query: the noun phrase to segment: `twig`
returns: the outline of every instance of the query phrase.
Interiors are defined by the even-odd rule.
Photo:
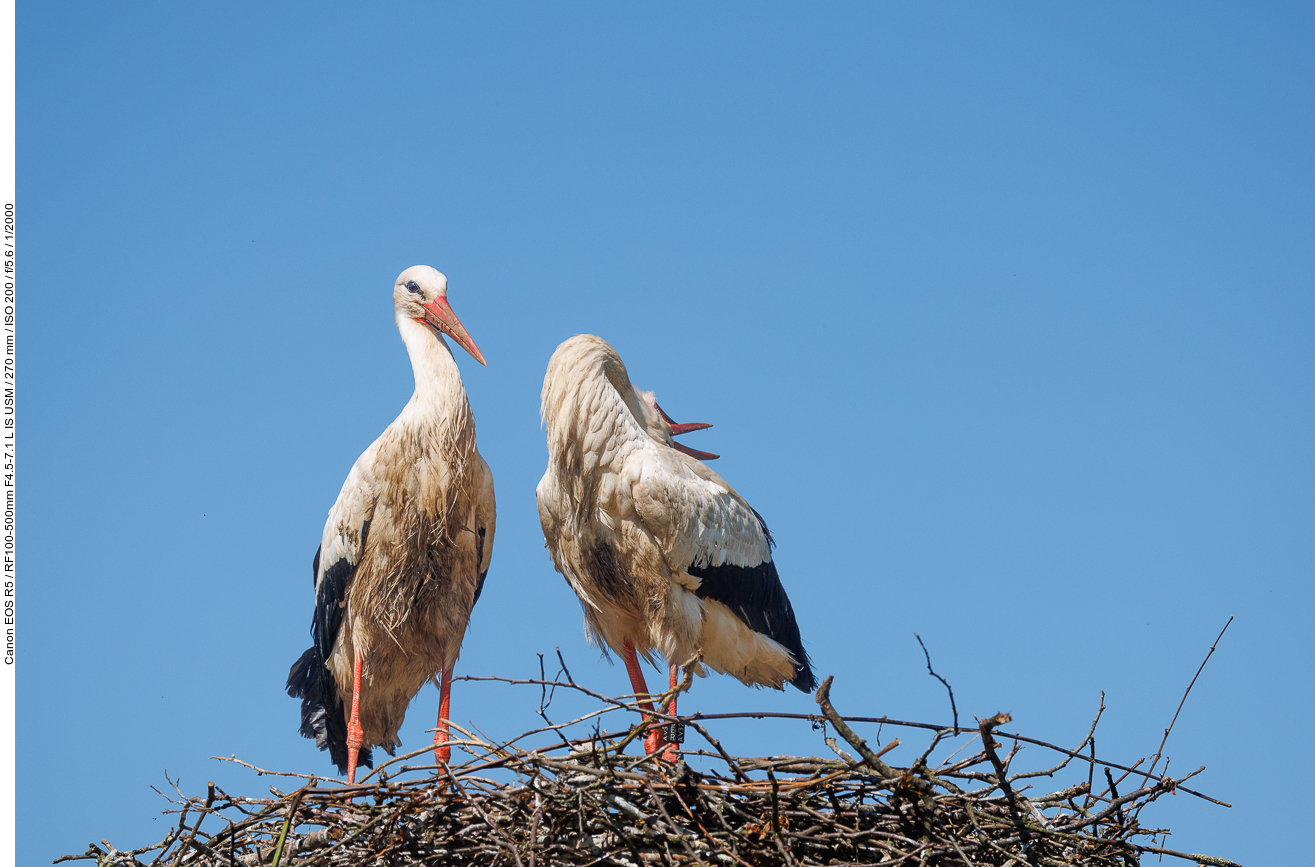
[[[919,635],[915,632],[915,637],[923,650],[926,661],[929,674],[940,680],[947,690],[951,702],[954,730],[954,734],[958,734],[960,730],[958,725],[957,708],[951,686],[945,679],[934,671],[931,664],[928,650]]]
[[[881,777],[888,780],[899,778],[899,773],[880,759],[867,745],[865,740],[856,734],[836,711],[829,700],[829,692],[834,677],[828,675],[815,693],[815,699],[834,728],[862,756],[865,763]]]
[[[271,867],[277,867],[281,861],[288,832],[297,811],[305,794],[307,786],[296,792],[287,810],[287,815],[280,831]]]
[[[1169,727],[1165,731],[1161,743],[1154,756],[1151,764],[1147,772],[1147,777],[1151,776],[1162,754],[1163,749],[1181,711],[1196,681],[1199,677],[1209,659],[1215,650],[1219,641],[1231,624],[1234,618],[1231,616],[1209,649],[1198,670],[1189,684],[1172,719]]]
[[[178,851],[178,856],[174,862],[175,866],[181,863],[188,845],[193,843],[197,832],[202,822],[208,813],[210,807],[214,800],[215,790],[214,781],[209,781],[207,798],[187,836],[183,840]]]
[[[1091,761],[1100,766],[1107,766],[1117,770],[1136,774],[1151,780],[1150,774],[1132,767],[1104,759],[1096,759],[1051,743],[1017,733],[998,731],[998,736],[1056,751],[1084,761]],[[710,721],[730,719],[791,719],[819,723],[826,718],[813,714],[804,714],[762,711],[712,714],[698,714],[685,718],[687,725],[691,719]],[[849,723],[868,723],[906,727],[937,731],[950,728],[939,724],[892,719],[888,717],[869,717],[847,716],[845,720]],[[1223,807],[1231,807],[1232,804],[1187,787],[1182,787],[1178,790]]]
[[[843,717],[830,702],[831,677],[818,690],[819,715],[775,715],[814,722],[816,749],[825,755],[833,731],[856,751],[837,760],[803,751],[799,754],[741,757],[711,733],[708,719],[686,721],[709,746],[683,751],[677,765],[618,751],[634,728],[603,731],[601,713],[634,712],[634,703],[608,697],[578,720],[541,727],[503,742],[453,725],[470,759],[448,766],[396,766],[359,786],[308,783],[287,794],[274,787],[257,797],[233,796],[211,786],[205,799],[186,796],[173,780],[166,813],[179,815],[161,843],[125,852],[105,843],[59,861],[94,860],[104,866],[137,867],[136,855],[159,849],[156,862],[192,867],[323,867],[352,864],[441,865],[445,867],[598,867],[603,864],[795,867],[802,865],[901,865],[1018,864],[1123,867],[1149,855],[1194,857],[1136,842],[1149,834],[1153,845],[1166,830],[1140,827],[1139,812],[1166,793],[1180,791],[1200,770],[1174,780],[1165,775],[1123,794],[1113,773],[1106,794],[1093,796],[1088,782],[1035,794],[1020,780],[1057,773],[1078,753],[1092,767],[1119,767],[1095,756],[1095,720],[1076,750],[1044,745],[1062,758],[1051,769],[1010,773],[1022,737],[998,731],[1004,715],[980,722],[981,750],[961,757],[979,738],[968,739],[933,772],[926,762],[955,729],[911,722],[910,727],[933,732],[910,768],[891,767],[882,760],[899,739],[874,752],[854,728],[858,721],[885,723],[889,718]],[[546,713],[555,691],[566,689],[589,695],[563,668],[554,678],[525,681]],[[210,836],[201,830],[206,816],[217,816],[228,825]],[[1016,738],[1010,754],[1001,756],[996,738]],[[1195,856],[1199,864],[1233,865],[1222,859]],[[724,714],[717,719],[753,719],[756,714]],[[242,762],[256,774],[269,772]]]
[[[1011,715],[1002,712],[982,720],[979,724],[979,730],[984,748],[996,772],[998,786],[1006,797],[1011,818],[1017,830],[1025,849],[1031,844],[1031,835],[1021,815],[1017,797],[1009,783],[1005,767],[998,755],[991,731],[998,725],[1012,721]],[[1030,853],[1026,855],[1028,863],[1036,863]]]

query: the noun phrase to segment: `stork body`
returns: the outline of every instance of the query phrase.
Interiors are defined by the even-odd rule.
[[[702,653],[702,663],[751,685],[781,688],[786,682],[808,692],[815,682],[790,603],[771,557],[772,538],[762,518],[720,476],[672,441],[673,429],[651,395],[636,390],[615,350],[600,338],[581,334],[560,345],[550,360],[540,400],[549,449],[549,465],[536,491],[541,523],[553,561],[580,598],[590,638],[624,657],[637,693],[646,692],[637,657],[651,661],[657,651],[670,665],[673,686],[676,670]],[[660,738],[649,735],[649,752],[660,748]]]
[[[476,448],[474,420],[454,357],[439,332],[446,332],[483,364],[483,358],[446,302],[446,278],[432,268],[417,266],[402,273],[394,289],[395,319],[413,365],[416,392],[398,417],[355,462],[330,513],[314,563],[316,601],[312,629],[314,643],[290,669],[288,693],[303,700],[301,733],[325,749],[353,783],[357,761],[371,766],[370,747],[378,745],[392,754],[408,703],[428,680],[440,681],[440,711],[435,743],[437,761],[449,759],[447,730],[449,682],[472,609],[482,589],[492,552],[496,518],[492,474]]]

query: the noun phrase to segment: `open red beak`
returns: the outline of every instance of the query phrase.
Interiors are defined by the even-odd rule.
[[[707,461],[716,459],[720,457],[718,454],[709,453],[687,447],[680,443],[672,442],[675,449],[700,461]]]
[[[654,400],[653,405],[666,422],[670,425],[673,437],[694,431],[711,428],[712,424],[704,423],[676,423]],[[672,445],[679,451],[701,461],[716,460],[720,455],[692,449],[677,442]]]
[[[424,305],[427,314],[424,320],[447,334],[454,340],[482,365],[487,366],[485,359],[453,311],[445,297],[439,296],[431,303]]]

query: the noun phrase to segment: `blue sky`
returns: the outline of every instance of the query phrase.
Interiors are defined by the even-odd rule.
[[[944,689],[925,672],[918,631],[966,715],[1011,711],[1017,731],[1077,744],[1105,690],[1099,753],[1122,762],[1153,752],[1204,652],[1230,615],[1237,618],[1193,691],[1167,747],[1175,771],[1208,765],[1196,782],[1231,811],[1181,795],[1159,801],[1144,818],[1175,830],[1168,846],[1261,864],[1294,860],[1298,830],[1261,820],[1291,782],[1268,772],[1292,752],[1286,727],[1311,715],[1315,489],[1312,11],[1298,4],[1018,5],[520,5],[50,4],[19,5],[17,121],[21,299],[19,861],[39,864],[105,837],[124,849],[160,839],[164,772],[195,794],[209,781],[254,795],[269,783],[207,758],[230,753],[265,767],[327,773],[328,760],[297,736],[297,704],[281,692],[288,667],[308,643],[311,562],[326,513],[354,459],[402,408],[413,383],[389,307],[392,280],[407,265],[429,263],[449,275],[451,302],[490,363],[459,359],[500,505],[492,568],[457,673],[527,675],[559,645],[579,678],[619,694],[628,681],[584,642],[578,604],[544,552],[532,494],[547,457],[537,415],[542,372],[555,345],[577,332],[603,335],[677,419],[715,423],[688,443],[724,455],[716,467],[763,513],[779,543],[777,560],[819,675],[836,675],[836,704],[848,713],[948,722]],[[452,715],[504,736],[531,727],[535,703],[504,688],[457,683]],[[723,677],[700,682],[681,709],[809,711],[808,695],[750,691]],[[746,723],[723,732],[743,752],[797,751],[808,731]],[[432,687],[416,700],[401,736],[407,748],[425,743],[438,703]]]

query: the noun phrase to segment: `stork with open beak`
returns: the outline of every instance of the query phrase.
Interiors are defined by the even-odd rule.
[[[381,746],[392,755],[407,706],[427,680],[439,682],[440,699],[434,756],[439,765],[449,760],[449,692],[453,670],[472,609],[481,594],[492,554],[496,517],[492,475],[476,446],[474,418],[446,334],[483,365],[484,358],[448,303],[446,276],[427,266],[414,266],[401,273],[393,288],[394,318],[411,360],[416,391],[399,416],[355,462],[329,515],[313,565],[315,605],[312,627],[313,644],[289,670],[288,695],[302,699],[301,735],[314,739],[353,784],[358,763],[372,767],[371,746]]]
[[[657,402],[653,391],[639,393],[653,413],[646,414],[645,427],[650,436],[662,441],[671,447],[699,461],[706,461],[718,459],[719,455],[694,449],[677,442],[672,438],[691,432],[711,428],[712,424],[702,423],[675,423]]]
[[[665,658],[674,689],[679,669],[702,655],[702,663],[749,685],[782,688],[785,683],[810,692],[815,681],[792,608],[771,557],[772,538],[763,519],[733,488],[701,461],[717,456],[682,448],[671,437],[708,425],[676,425],[662,412],[653,395],[635,389],[617,352],[601,338],[582,334],[561,343],[550,360],[541,395],[541,412],[547,433],[549,464],[536,492],[541,524],[554,564],[581,599],[588,634],[599,645],[623,656],[635,693],[642,698],[649,693],[638,659],[653,661],[655,651]],[[674,760],[676,747],[666,746],[660,729],[652,727],[646,739],[646,750]]]

